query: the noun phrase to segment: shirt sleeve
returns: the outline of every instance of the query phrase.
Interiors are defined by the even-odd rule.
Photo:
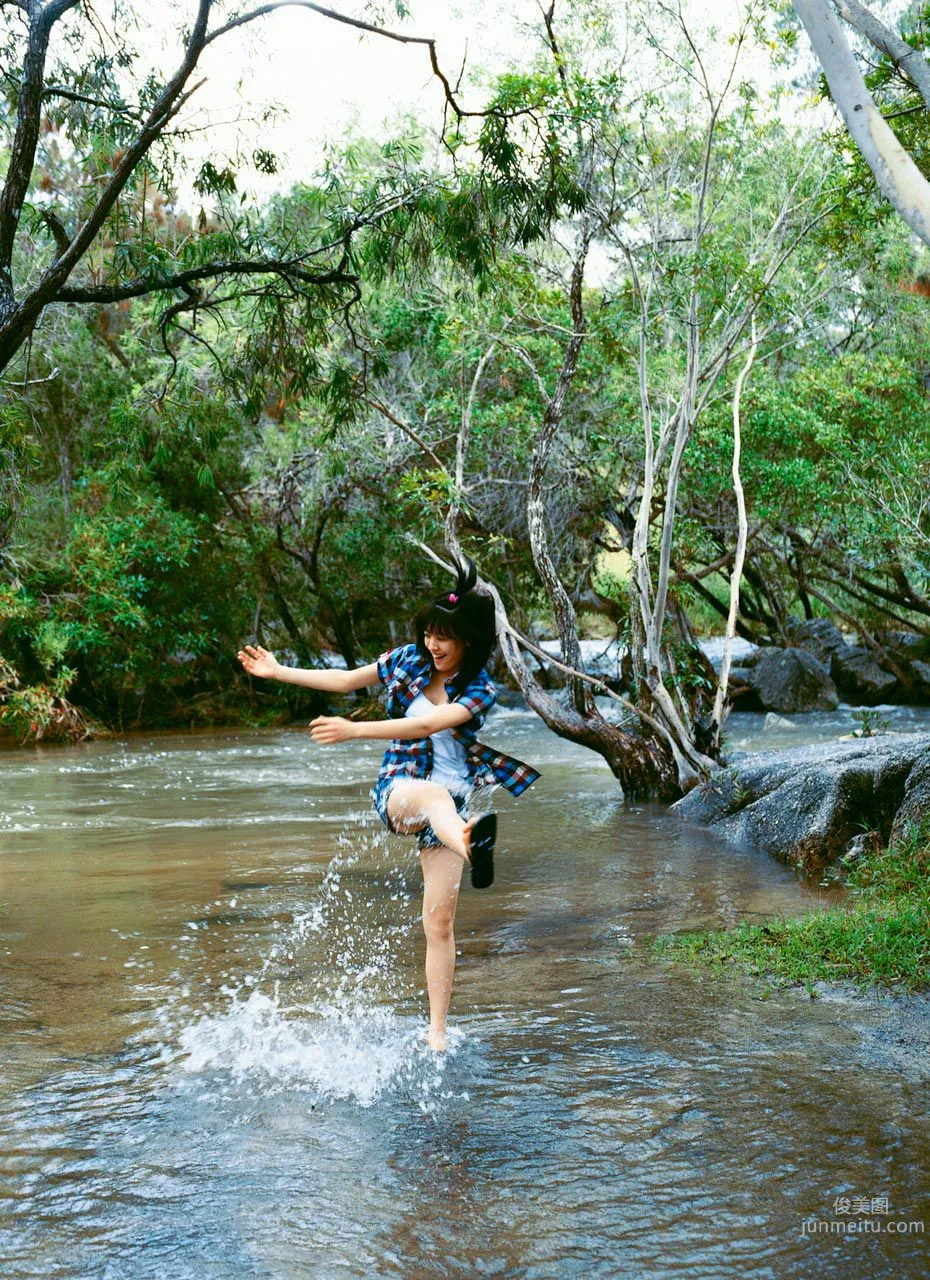
[[[377,673],[379,681],[387,687],[394,675],[398,666],[403,660],[410,646],[399,646],[381,654],[377,660]]]
[[[480,728],[489,712],[497,700],[497,691],[493,682],[486,674],[482,673],[466,687],[464,692],[455,702],[466,707],[472,712],[473,721],[468,723],[470,728]]]

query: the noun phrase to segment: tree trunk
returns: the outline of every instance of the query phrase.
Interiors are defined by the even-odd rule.
[[[824,70],[832,98],[840,112],[848,130],[882,192],[925,245],[930,246],[930,185],[910,155],[898,140],[870,94],[830,0],[793,0],[794,7],[809,36],[812,47]]]

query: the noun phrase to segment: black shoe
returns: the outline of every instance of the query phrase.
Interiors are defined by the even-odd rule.
[[[474,888],[488,888],[493,882],[494,875],[493,860],[493,853],[496,837],[497,817],[495,813],[488,813],[478,818],[471,830],[471,883]]]

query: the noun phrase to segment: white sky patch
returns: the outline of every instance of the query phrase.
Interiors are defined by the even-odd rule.
[[[202,163],[209,158],[219,168],[236,160],[241,187],[258,200],[314,175],[328,143],[337,142],[348,132],[383,140],[396,130],[397,121],[410,114],[436,134],[443,119],[443,86],[431,72],[427,47],[403,44],[335,22],[309,10],[284,7],[227,34],[204,52],[190,84],[205,80],[177,120],[194,132],[183,142],[186,172],[177,195],[180,206],[196,207],[200,202],[191,184]],[[389,15],[384,24],[400,34],[435,37],[441,68],[454,84],[466,65],[458,97],[465,107],[480,108],[486,100],[486,84],[510,65],[526,69],[542,47],[543,27],[538,0],[409,0],[410,16],[405,21]],[[195,12],[195,0],[135,0],[136,30],[124,34],[141,54],[132,76],[137,82],[150,67],[162,81],[176,69],[182,55],[180,29]],[[733,54],[728,39],[745,9],[745,0],[690,0],[683,7],[713,76],[719,75]],[[779,78],[768,51],[752,43],[743,49],[737,79],[751,80],[764,98]],[[650,0],[618,1],[614,16],[622,45],[625,28],[648,14]],[[626,75],[641,76],[658,55],[642,48],[627,52]],[[276,155],[280,168],[275,175],[260,174],[251,163],[257,147]],[[331,0],[333,9],[364,14],[364,5]],[[570,9],[570,0],[556,6],[556,23]],[[225,21],[220,10],[210,20],[213,30]]]
[[[430,65],[428,49],[364,33],[307,10],[282,9],[229,33],[204,53],[194,79],[207,78],[180,119],[200,130],[183,146],[194,174],[203,160],[210,159],[219,166],[239,150],[245,163],[240,176],[249,192],[259,197],[310,177],[321,160],[326,142],[340,139],[347,130],[376,138],[387,138],[395,121],[410,114],[438,132],[442,120],[444,92]],[[533,0],[519,0],[503,9],[489,0],[475,0],[465,7],[420,0],[405,22],[392,17],[384,25],[402,34],[436,37],[440,67],[454,85],[465,61],[466,73],[457,97],[466,108],[481,108],[485,92],[472,81],[478,72],[484,77],[504,68],[526,48],[526,26],[539,27],[539,12]],[[155,59],[167,69],[180,48],[168,22],[160,22],[154,36],[162,47]],[[274,177],[256,173],[248,163],[256,146],[276,154],[281,167]],[[265,111],[279,107],[271,119],[261,121]],[[190,203],[191,193],[181,191],[181,203]],[[360,12],[359,6],[343,6],[345,12]]]

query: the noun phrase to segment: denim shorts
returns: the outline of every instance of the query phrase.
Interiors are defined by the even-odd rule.
[[[397,833],[391,824],[387,808],[388,795],[393,784],[407,776],[402,774],[390,776],[377,782],[370,794],[375,809],[385,826],[394,834],[407,834],[416,835],[418,849],[442,846],[442,842],[428,822],[419,832]],[[470,789],[463,792],[450,791],[458,813],[464,820],[468,818],[468,805],[471,793]]]

